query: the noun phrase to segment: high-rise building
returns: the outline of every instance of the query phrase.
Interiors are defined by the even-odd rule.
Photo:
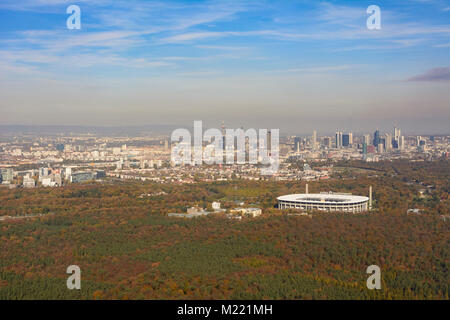
[[[375,147],[379,147],[378,146],[380,143],[380,133],[378,129],[377,129],[374,134],[373,144]]]
[[[342,146],[347,147],[351,146],[353,143],[353,135],[350,131],[350,133],[344,134],[342,136]]]
[[[295,137],[294,140],[294,150],[298,153],[299,153],[301,149],[300,145],[301,147],[301,138],[299,137]]]
[[[342,132],[338,132],[340,131],[336,132],[336,148],[338,148],[338,149],[342,147],[343,137],[343,136]]]
[[[367,146],[370,145],[370,136],[369,134],[365,134],[364,137],[364,142]]]
[[[223,155],[223,159],[225,163],[226,155],[226,127],[223,120],[222,121],[221,129],[222,135],[222,141]]]
[[[349,134],[343,134],[342,137],[342,146],[344,147],[348,147],[350,144],[350,138]]]
[[[313,131],[312,142],[312,149],[315,150],[316,150],[317,144],[317,131],[315,130]]]
[[[393,148],[401,149],[400,146],[401,134],[401,130],[396,127],[394,127],[394,137],[390,140],[392,140],[392,144]]]
[[[332,138],[328,137],[324,137],[323,140],[323,145],[327,148],[331,148],[332,140]]]
[[[394,127],[394,139],[397,141],[399,141],[401,136],[401,130],[396,127]]]
[[[401,136],[400,139],[399,145],[399,149],[403,151],[405,147],[405,141],[404,136]]]
[[[385,148],[386,152],[388,152],[392,150],[392,138],[391,134],[387,133],[385,135]]]

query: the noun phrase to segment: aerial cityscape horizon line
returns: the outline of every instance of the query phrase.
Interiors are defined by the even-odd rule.
[[[157,132],[152,133],[166,134],[170,134],[173,129],[180,128],[193,128],[193,122],[187,124],[158,124],[136,125],[94,125],[60,124],[57,125],[53,124],[0,124],[0,134],[5,134],[7,130],[11,134],[11,128],[15,128],[14,132],[20,132],[20,130],[33,129],[38,130],[52,129],[56,130],[54,133],[62,134],[64,132],[57,132],[58,129],[63,130],[71,129],[74,130],[91,130],[94,132],[86,132],[87,134],[91,133],[94,134],[96,130],[108,129],[112,130],[117,129],[127,130],[125,129],[136,130],[149,130],[156,129]],[[280,127],[280,136],[290,136],[292,135],[307,136],[311,135],[313,131],[317,131],[321,135],[335,135],[336,132],[350,132],[357,135],[361,135],[378,130],[384,132],[388,132],[392,129],[400,127],[401,126],[392,125],[391,127],[387,126],[375,126],[365,129],[367,130],[337,127],[334,129],[320,130],[305,130],[301,131],[289,130],[284,130]],[[413,136],[419,134],[423,136],[446,136],[450,135],[450,131],[444,132],[418,131],[406,130],[402,129],[404,134]],[[244,129],[252,128],[249,126],[240,125],[236,127],[228,126],[228,128],[233,129],[246,128]],[[206,128],[211,128],[214,126],[208,126],[207,124]]]

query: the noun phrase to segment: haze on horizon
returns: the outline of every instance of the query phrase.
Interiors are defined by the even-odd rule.
[[[367,1],[328,1],[282,1],[275,3],[263,0],[235,1],[197,1],[51,0],[3,0],[0,5],[0,125],[24,124],[31,125],[139,126],[156,124],[192,126],[193,120],[201,120],[208,126],[220,126],[222,120],[230,127],[278,128],[291,132],[306,133],[316,129],[320,132],[346,131],[371,132],[376,128],[390,131],[395,124],[406,132],[421,134],[449,134],[450,108],[450,0],[413,1],[373,1],[381,8],[382,30],[366,30]],[[67,30],[66,25],[66,8],[72,4],[80,5],[82,30]]]

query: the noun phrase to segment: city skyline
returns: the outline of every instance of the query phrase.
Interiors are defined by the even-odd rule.
[[[7,0],[0,3],[0,58],[1,125],[78,125],[95,126],[188,125],[198,119],[217,127],[223,119],[231,127],[272,127],[295,133],[346,131],[365,132],[370,128],[378,127],[384,131],[397,125],[407,132],[419,134],[448,134],[450,93],[447,89],[450,81],[450,1],[401,1],[394,4],[384,0],[375,2],[381,9],[381,30],[366,30],[367,2],[355,1],[350,4],[343,1],[311,3],[306,1],[271,3],[267,1],[203,1],[192,3],[181,1],[161,2],[125,1],[78,1],[81,11],[81,30],[68,30],[66,9],[73,1],[23,1],[19,3]]]

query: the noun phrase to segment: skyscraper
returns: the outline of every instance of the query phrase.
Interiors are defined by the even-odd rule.
[[[380,143],[380,133],[378,129],[377,129],[374,134],[373,144],[375,147],[379,147],[378,146]]]
[[[336,132],[336,148],[341,148],[342,146],[343,139],[343,135],[342,132]]]
[[[342,146],[347,147],[350,145],[350,138],[349,134],[343,134],[342,137]]]
[[[386,152],[388,152],[392,150],[392,138],[391,134],[387,133],[385,135],[385,148]]]
[[[312,149],[315,150],[316,150],[317,144],[317,131],[315,130],[313,131],[312,142]]]
[[[299,137],[295,137],[294,140],[294,150],[298,153],[300,152],[301,148],[301,138]]]
[[[397,141],[399,141],[401,136],[401,130],[396,127],[394,127],[394,139]]]
[[[342,136],[342,146],[347,147],[351,146],[353,143],[353,135],[350,131],[350,133],[344,134]]]
[[[396,148],[401,149],[400,145],[401,135],[401,130],[396,127],[394,127],[394,137],[392,139],[392,143],[394,148]]]
[[[332,140],[332,138],[328,137],[324,137],[323,140],[323,145],[327,148],[331,148]]]

